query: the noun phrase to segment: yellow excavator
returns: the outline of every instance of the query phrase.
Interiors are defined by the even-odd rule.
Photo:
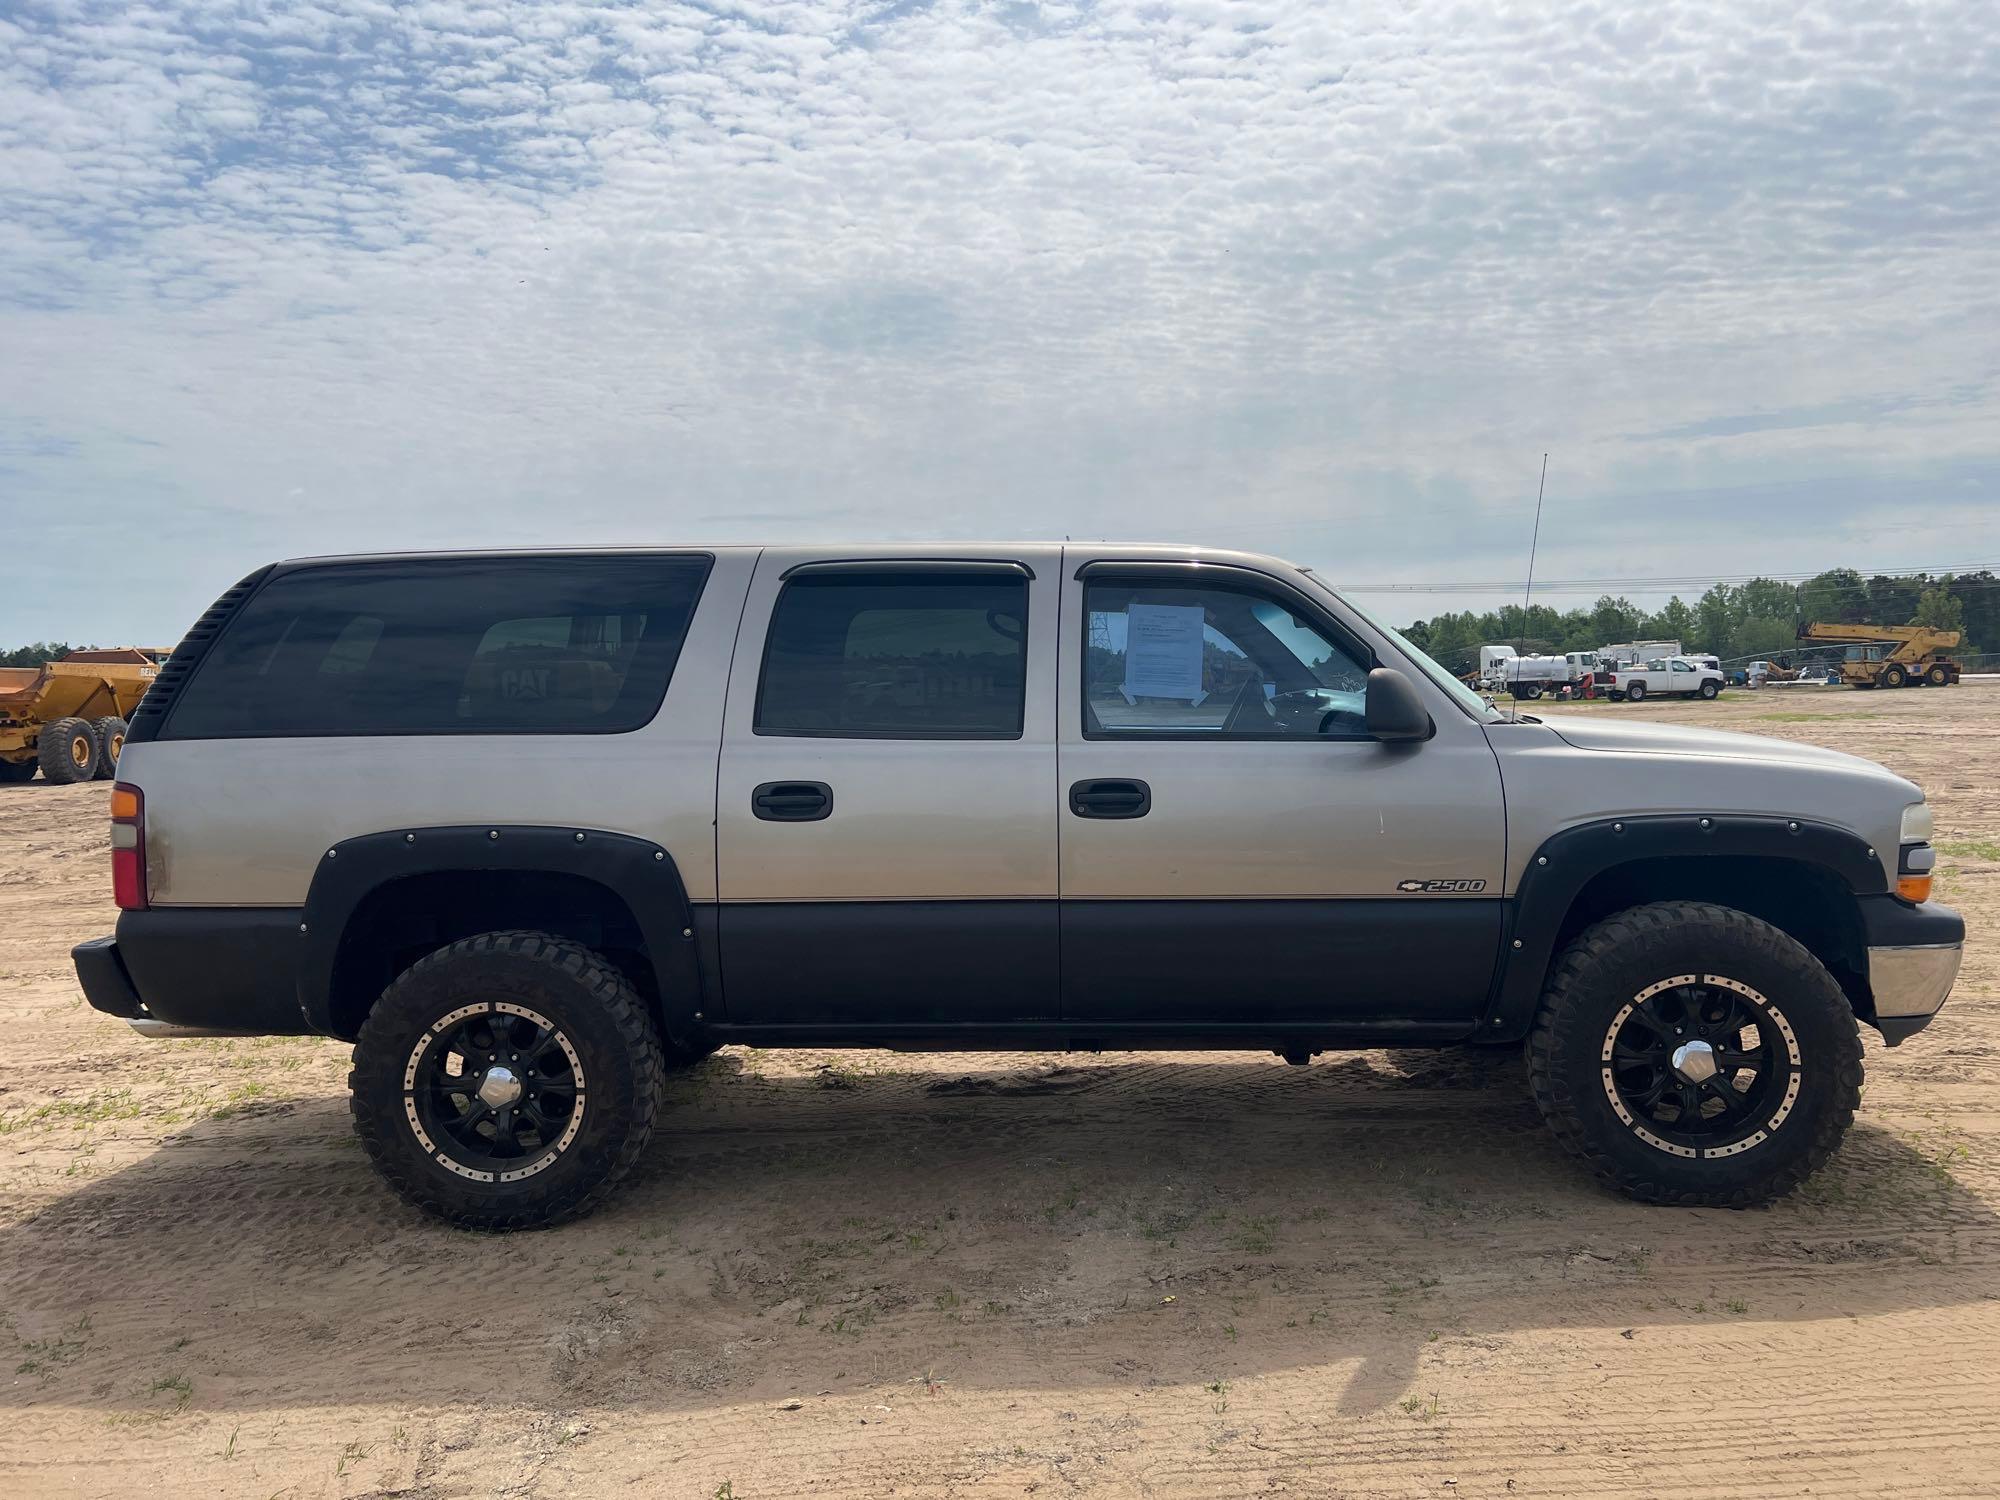
[[[1961,679],[1961,663],[1943,654],[1960,643],[1961,633],[1917,625],[1899,626],[1813,623],[1802,626],[1797,635],[1801,641],[1848,643],[1840,669],[1841,681],[1856,688],[1957,685]]]

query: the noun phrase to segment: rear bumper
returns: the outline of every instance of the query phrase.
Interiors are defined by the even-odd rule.
[[[300,1007],[297,989],[300,913],[295,909],[263,908],[201,909],[188,908],[124,912],[118,920],[117,936],[91,939],[71,950],[79,981],[92,1008],[125,1020],[144,1036],[312,1034]]]
[[[87,940],[72,949],[72,959],[88,1003],[96,1010],[122,1019],[135,1020],[145,1017],[147,1013],[119,954],[117,940],[111,936]]]
[[[1933,902],[1912,907],[1890,897],[1873,897],[1862,900],[1866,932],[1869,986],[1873,996],[1875,1022],[1887,1043],[1893,1046],[1922,1029],[1943,1005],[1957,977],[1962,959],[1964,923],[1958,912]]]

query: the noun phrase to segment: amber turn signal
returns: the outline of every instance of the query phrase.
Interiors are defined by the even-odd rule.
[[[1916,875],[1905,874],[1900,876],[1897,883],[1896,895],[1902,900],[1913,903],[1922,903],[1930,898],[1933,878],[1930,873]]]
[[[110,797],[110,816],[115,820],[132,820],[138,818],[140,811],[140,800],[138,792],[130,787],[115,786]]]

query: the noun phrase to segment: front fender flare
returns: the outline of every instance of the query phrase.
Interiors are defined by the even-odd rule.
[[[1566,829],[1545,841],[1532,856],[1510,903],[1501,963],[1481,1032],[1490,1041],[1519,1039],[1532,1024],[1564,922],[1579,894],[1596,877],[1619,866],[1669,858],[1740,857],[1779,858],[1831,871],[1857,896],[1885,894],[1889,888],[1882,862],[1865,840],[1848,830],[1809,820],[1765,816],[1676,814],[1599,820]]]

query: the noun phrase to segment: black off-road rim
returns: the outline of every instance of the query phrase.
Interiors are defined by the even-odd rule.
[[[469,1180],[499,1184],[521,1181],[548,1169],[576,1139],[586,1114],[585,1074],[575,1044],[543,1014],[512,1002],[485,1002],[456,1009],[437,1020],[415,1043],[406,1062],[403,1084],[406,1118],[420,1146],[440,1167]]]
[[[1600,1059],[1603,1088],[1614,1113],[1640,1141],[1669,1154],[1690,1159],[1725,1158],[1757,1147],[1782,1126],[1795,1107],[1803,1081],[1801,1050],[1790,1022],[1765,996],[1743,982],[1719,974],[1686,974],[1665,979],[1638,992],[1615,1015],[1606,1031]]]

